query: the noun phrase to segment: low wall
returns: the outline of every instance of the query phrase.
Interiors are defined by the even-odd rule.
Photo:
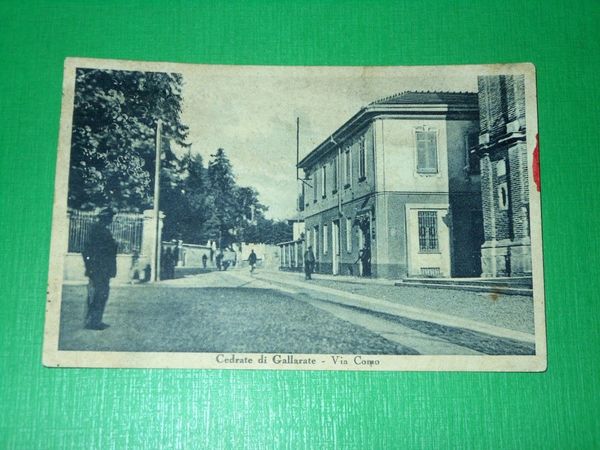
[[[190,244],[183,244],[180,249],[181,254],[180,259],[181,265],[184,267],[203,267],[202,260],[203,255],[206,255],[207,259],[207,267],[214,267],[214,253],[211,261],[211,251],[210,247],[204,246],[198,246]]]

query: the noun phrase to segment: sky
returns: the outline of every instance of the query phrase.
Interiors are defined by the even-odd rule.
[[[238,185],[254,187],[258,192],[260,201],[268,207],[267,218],[286,219],[295,216],[297,190],[296,175],[296,118],[300,118],[300,159],[327,138],[362,107],[373,101],[407,90],[467,91],[476,92],[477,82],[474,73],[467,76],[454,70],[446,73],[431,69],[383,68],[360,68],[221,66],[188,66],[182,73],[184,79],[183,94],[184,102],[182,116],[183,122],[189,126],[189,139],[192,153],[201,153],[206,164],[218,148],[223,148],[231,161]]]

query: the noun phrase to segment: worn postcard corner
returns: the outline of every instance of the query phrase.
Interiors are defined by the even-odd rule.
[[[107,367],[397,371],[545,371],[546,353],[535,69],[532,64],[413,67],[289,67],[200,65],[66,58],[53,218],[43,362],[48,367]]]

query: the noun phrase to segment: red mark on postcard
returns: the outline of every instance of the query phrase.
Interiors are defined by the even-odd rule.
[[[533,179],[536,185],[538,193],[541,189],[540,171],[539,152],[539,141],[537,133],[536,135],[536,144],[533,153],[533,162],[532,171]]]

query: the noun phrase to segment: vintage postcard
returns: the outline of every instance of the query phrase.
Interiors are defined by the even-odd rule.
[[[68,58],[65,64],[61,123],[57,164],[43,363],[51,367],[100,367],[420,371],[544,371],[546,354],[535,70],[531,64],[418,67],[288,67],[196,65]]]

